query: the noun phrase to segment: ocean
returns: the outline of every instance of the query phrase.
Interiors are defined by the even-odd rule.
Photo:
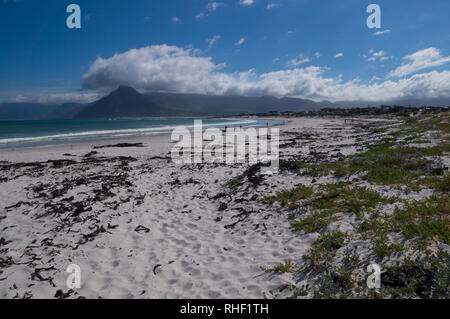
[[[154,118],[105,119],[81,120],[72,119],[70,120],[33,120],[11,121],[0,121],[0,149],[28,147],[43,146],[77,143],[89,141],[99,141],[123,138],[170,134],[175,127],[182,126],[192,129],[194,124],[194,120],[200,118],[172,117],[156,117]],[[203,118],[203,128],[217,127],[222,129],[226,126],[231,127],[237,127],[242,126],[243,128],[272,126],[284,122],[279,120],[255,119],[239,119]]]

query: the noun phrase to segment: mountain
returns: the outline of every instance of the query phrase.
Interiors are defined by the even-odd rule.
[[[278,98],[271,96],[256,97],[236,96],[217,96],[194,94],[159,93],[149,93],[145,95],[149,100],[167,110],[169,107],[172,112],[176,111],[180,115],[186,116],[193,115],[232,115],[244,113],[257,113],[275,111],[301,111],[321,108],[324,103],[318,103],[308,100],[293,98]]]
[[[271,96],[254,97],[236,96],[216,96],[196,94],[164,93],[150,93],[142,94],[130,87],[122,86],[99,100],[89,104],[66,103],[61,105],[52,105],[33,103],[8,103],[0,104],[0,120],[30,120],[84,118],[150,117],[155,116],[213,116],[247,114],[266,113],[273,111],[286,111],[299,112],[307,110],[316,110],[327,107],[332,108],[343,107],[348,108],[386,105],[417,106],[450,106],[450,99],[434,99],[402,100],[388,102],[344,101],[332,103],[327,101],[317,102],[305,99],[293,98],[279,98]]]
[[[275,111],[301,111],[309,109],[318,109],[323,105],[309,100],[290,98],[285,98],[279,99],[271,96],[257,97],[231,96],[213,96],[197,94],[157,93],[152,93],[142,94],[130,87],[122,86],[98,101],[85,108],[75,115],[76,118],[106,118],[152,116],[208,116],[231,115],[245,113],[253,113]]]
[[[401,99],[389,101],[344,101],[340,101],[333,103],[331,107],[353,108],[358,107],[365,107],[369,106],[374,107],[379,107],[384,105],[395,106],[403,106],[407,107],[410,106],[414,107],[433,106],[440,106],[445,107],[450,106],[450,98],[423,98],[421,99]]]
[[[58,106],[49,114],[48,118],[51,119],[70,119],[74,118],[74,116],[84,109],[86,106],[85,104],[75,103],[65,103],[63,104]]]
[[[38,120],[47,119],[55,110],[57,106],[56,105],[52,105],[33,103],[4,103],[0,105],[0,120]]]
[[[61,105],[32,103],[4,103],[0,105],[0,120],[42,120],[65,119],[71,119],[84,108],[87,106],[85,104],[73,103],[65,103]]]
[[[383,105],[424,106],[428,105],[445,106],[450,105],[450,100],[435,99],[409,100],[386,102],[345,101],[332,103],[328,101],[316,102],[307,99],[291,98],[279,98],[271,96],[254,97],[240,96],[217,96],[197,94],[169,93],[150,93],[142,94],[130,87],[122,86],[105,97],[89,106],[76,115],[77,118],[102,117],[109,117],[162,116],[213,116],[263,113],[285,111],[299,112],[309,110],[318,110],[322,108],[355,107],[379,106]]]
[[[122,86],[104,97],[83,109],[75,115],[75,118],[109,118],[147,116],[155,116],[164,115],[165,111],[164,109],[150,101],[144,96],[131,87]]]

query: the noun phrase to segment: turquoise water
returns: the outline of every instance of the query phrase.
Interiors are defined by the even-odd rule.
[[[76,120],[4,121],[0,121],[0,148],[11,148],[54,145],[123,138],[157,135],[170,134],[176,126],[185,126],[191,130],[194,123],[194,118],[161,118],[112,119]],[[225,128],[223,126],[234,127],[263,127],[269,124],[270,126],[279,124],[283,121],[271,120],[237,119],[230,119],[202,119],[204,129],[211,127]]]

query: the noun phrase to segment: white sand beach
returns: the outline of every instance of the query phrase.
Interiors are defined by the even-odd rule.
[[[288,259],[298,264],[320,235],[316,232],[302,235],[293,233],[287,212],[282,214],[278,203],[266,203],[263,198],[283,189],[326,182],[328,177],[317,178],[285,172],[266,178],[255,187],[248,186],[239,192],[230,191],[228,182],[245,171],[247,165],[237,164],[232,166],[212,164],[178,165],[171,161],[169,152],[173,144],[168,136],[131,139],[125,142],[142,142],[144,147],[108,147],[93,150],[94,146],[118,143],[123,141],[101,142],[0,151],[0,234],[6,244],[0,245],[0,298],[54,298],[59,289],[70,298],[282,298],[290,295],[287,286],[300,284],[296,274],[263,272],[261,266],[270,267]],[[381,137],[370,133],[366,127],[388,126],[396,123],[377,119],[356,119],[296,118],[281,127],[281,159],[303,159],[313,162],[342,157],[362,150]],[[81,288],[70,292],[66,285],[66,267],[75,263],[81,267]],[[346,230],[355,218],[349,215],[328,227]],[[361,256],[364,256],[364,242],[360,242]],[[305,276],[304,283],[315,283]]]

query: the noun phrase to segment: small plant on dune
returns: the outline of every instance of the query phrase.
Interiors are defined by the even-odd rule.
[[[313,187],[301,186],[291,190],[287,190],[275,193],[277,194],[273,196],[268,196],[264,198],[265,200],[270,201],[276,201],[280,202],[284,204],[288,204],[290,202],[296,202],[303,199],[309,198],[313,193]]]
[[[344,267],[338,268],[334,267],[324,273],[326,274],[320,278],[320,283],[318,289],[314,291],[314,298],[323,299],[329,299],[338,297],[341,298],[351,295],[351,289],[355,286],[354,282],[352,278],[352,271]]]
[[[387,128],[379,128],[372,130],[372,133],[376,134],[381,133],[383,133],[387,131]]]
[[[422,148],[418,148],[418,150],[422,155],[427,156],[442,156],[446,153],[450,152],[450,144],[448,143],[444,143],[442,144],[430,147]]]
[[[450,112],[445,112],[438,115],[429,117],[429,116],[421,118],[410,118],[406,119],[404,124],[400,127],[400,131],[406,134],[423,133],[429,131],[440,131],[444,133],[450,133],[450,126],[448,122],[450,118]]]
[[[415,147],[398,147],[395,140],[389,139],[385,139],[379,144],[370,146],[368,151],[353,155],[347,156],[343,161],[332,162],[317,164],[306,164],[302,166],[302,173],[313,176],[325,176],[331,174],[338,177],[359,173],[364,173],[363,178],[371,183],[376,184],[388,185],[395,184],[405,184],[417,189],[420,182],[419,177],[423,175],[430,176],[437,174],[428,169],[431,162],[425,157],[434,156],[443,156],[450,151],[450,144],[445,142],[435,146],[423,148]],[[412,141],[418,137],[417,133],[413,130],[407,129],[411,123],[410,123],[400,130],[390,133],[393,136],[407,135],[406,140]],[[421,130],[432,130],[433,126],[421,123]]]
[[[371,168],[363,178],[371,183],[376,184],[382,185],[401,184],[411,184],[414,179],[418,177],[418,175],[410,173],[402,169],[382,166]]]
[[[413,142],[417,144],[431,144],[431,141],[426,139],[422,139],[418,138],[419,139],[414,139]]]
[[[448,253],[440,249],[436,252],[423,256],[419,255],[414,259],[407,257],[402,263],[395,266],[385,267],[385,271],[382,275],[382,283],[381,292],[385,297],[396,298],[412,298],[416,297],[425,298],[436,298],[448,299],[449,295],[450,271],[450,257]]]
[[[305,217],[290,222],[294,230],[301,231],[308,233],[319,231],[331,223],[336,220],[335,214],[340,213],[351,213],[356,214],[358,218],[362,218],[363,213],[372,209],[381,204],[393,203],[397,198],[388,198],[381,196],[378,192],[362,187],[352,187],[346,183],[338,183],[336,184],[329,184],[321,185],[318,190],[315,197],[308,201],[303,203],[303,207],[310,209],[310,214]]]
[[[390,255],[395,252],[401,252],[403,249],[402,245],[395,243],[393,243],[389,244],[389,240],[387,234],[381,231],[377,232],[377,236],[376,237],[372,239],[372,248],[378,257],[383,258]]]
[[[318,239],[312,246],[308,253],[303,258],[305,263],[305,267],[301,272],[315,271],[316,273],[320,273],[326,270],[330,267],[336,252],[340,248],[344,245],[345,239],[345,234],[341,232],[337,231],[337,232],[322,234]]]
[[[321,235],[316,242],[317,246],[321,248],[329,251],[333,251],[338,249],[342,247],[345,241],[345,234],[339,231],[335,231],[337,232],[328,233]]]
[[[450,173],[447,173],[443,178],[439,180],[434,184],[434,188],[440,191],[447,192],[449,192],[450,190]]]
[[[236,190],[242,182],[243,181],[243,177],[241,176],[236,176],[225,184],[228,187],[232,189]]]
[[[308,284],[300,287],[297,287],[293,285],[290,285],[288,288],[293,294],[294,297],[299,297],[299,296],[303,297],[308,296],[309,292],[309,286]]]
[[[395,252],[400,252],[404,249],[402,245],[394,242],[389,244],[388,233],[394,232],[401,233],[408,239],[417,239],[421,242],[428,240],[440,240],[448,244],[450,243],[449,216],[450,218],[450,198],[448,194],[444,196],[433,196],[424,200],[406,203],[404,207],[395,209],[393,214],[385,216],[375,215],[365,219],[359,225],[357,229],[360,234],[365,238],[370,238],[374,252],[381,258],[383,258]]]
[[[280,263],[280,264],[274,267],[269,268],[261,266],[261,270],[267,273],[273,272],[277,272],[284,273],[289,272],[293,270],[294,265],[291,260],[284,260],[284,263]]]
[[[408,238],[413,238],[418,237],[424,239],[437,239],[441,240],[447,244],[450,244],[450,231],[449,227],[450,209],[450,198],[449,194],[444,196],[433,196],[423,201],[416,201],[407,205],[402,209],[396,209],[391,217],[389,221],[392,228],[396,231],[401,231]]]
[[[309,216],[300,220],[289,221],[294,230],[302,231],[307,234],[308,233],[319,231],[330,224],[334,220],[331,215],[327,212],[318,212],[314,212]]]

